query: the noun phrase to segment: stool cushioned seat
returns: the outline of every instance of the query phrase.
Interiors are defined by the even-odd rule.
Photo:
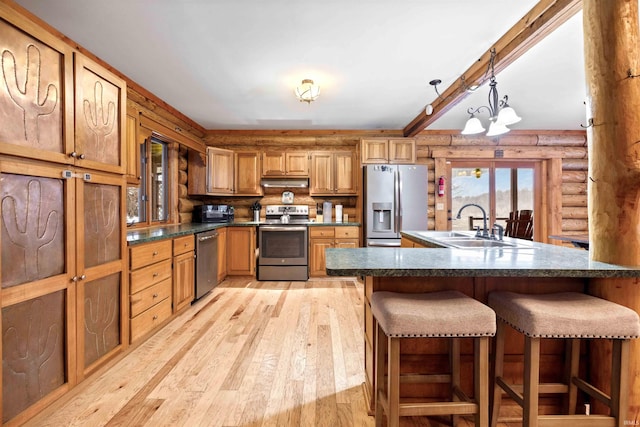
[[[400,293],[380,291],[373,293],[371,304],[373,315],[387,336],[392,337],[467,337],[494,336],[496,329],[495,313],[490,308],[478,301],[458,291],[446,291],[420,294]]]
[[[496,315],[508,324],[527,336],[545,338],[604,338],[623,339],[638,338],[640,334],[640,323],[638,314],[633,310],[615,303],[599,298],[584,294],[569,292],[538,295],[532,294],[519,294],[511,292],[493,292],[489,294],[488,305],[495,310]]]

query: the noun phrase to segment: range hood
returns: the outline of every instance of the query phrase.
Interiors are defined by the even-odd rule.
[[[261,185],[266,188],[307,188],[309,184],[308,178],[265,178],[261,180]]]

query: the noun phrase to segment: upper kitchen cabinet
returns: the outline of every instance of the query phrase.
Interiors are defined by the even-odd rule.
[[[234,151],[217,148],[207,147],[206,156],[200,153],[189,149],[188,182],[188,193],[192,195],[228,195],[233,194],[234,174]]]
[[[256,151],[243,151],[235,153],[231,150],[207,147],[206,156],[193,150],[189,150],[188,181],[188,192],[192,195],[240,195],[244,196],[257,195],[262,195],[262,189],[260,185],[260,153]]]
[[[235,152],[235,178],[234,195],[251,196],[261,196],[263,192],[260,182],[260,153],[256,151]]]
[[[74,151],[73,57],[72,48],[24,18],[12,13],[6,3],[0,3],[0,52],[1,56],[0,83],[0,115],[2,122],[0,129],[0,153],[36,159],[45,159],[61,163],[73,164],[75,160],[67,155]]]
[[[125,146],[124,141],[124,134],[126,127],[126,83],[108,70],[78,53],[75,53],[75,107],[76,111],[75,128],[75,149],[68,155],[75,159],[78,166],[116,173],[124,173]]]
[[[373,138],[371,139],[361,139],[361,164],[379,164],[383,163],[398,164],[413,164],[416,160],[416,147],[415,140],[410,138],[388,139]]]
[[[309,161],[307,152],[299,151],[288,152],[277,151],[273,152],[264,152],[262,155],[262,177],[309,177]]]
[[[354,153],[349,151],[319,151],[311,153],[311,171],[309,193],[312,196],[339,195],[357,195],[357,167]]]
[[[129,184],[139,185],[141,181],[141,148],[144,142],[144,136],[140,135],[142,139],[139,138],[139,112],[133,109],[132,109],[127,112],[126,121],[125,137],[126,160],[125,164],[126,170],[126,179]]]

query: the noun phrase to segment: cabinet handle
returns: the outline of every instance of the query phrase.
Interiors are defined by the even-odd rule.
[[[73,276],[71,279],[72,282],[76,282],[78,281],[78,277],[77,276]]]
[[[159,274],[160,273],[154,272],[153,274],[153,278],[157,277]]]
[[[152,296],[153,298],[157,298],[158,296],[157,292],[156,294],[155,292]]]
[[[78,157],[78,153],[74,151],[70,153],[69,156],[69,157],[76,158]]]
[[[85,159],[85,155],[83,154],[81,154],[77,157],[80,159]]]
[[[157,256],[158,254],[157,250],[156,252],[155,250],[152,254],[153,256]]]
[[[153,318],[154,321],[158,319],[158,316],[156,315],[154,315]]]
[[[86,279],[86,275],[84,274],[82,275],[81,275],[79,279],[82,280]]]

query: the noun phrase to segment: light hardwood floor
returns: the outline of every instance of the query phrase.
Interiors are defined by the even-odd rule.
[[[374,419],[366,414],[362,388],[364,379],[362,326],[363,294],[362,284],[355,280],[312,280],[308,282],[260,282],[246,278],[229,279],[107,370],[90,378],[27,424],[31,426],[269,426],[374,426]],[[408,426],[430,426],[424,419],[409,419],[402,423]]]

